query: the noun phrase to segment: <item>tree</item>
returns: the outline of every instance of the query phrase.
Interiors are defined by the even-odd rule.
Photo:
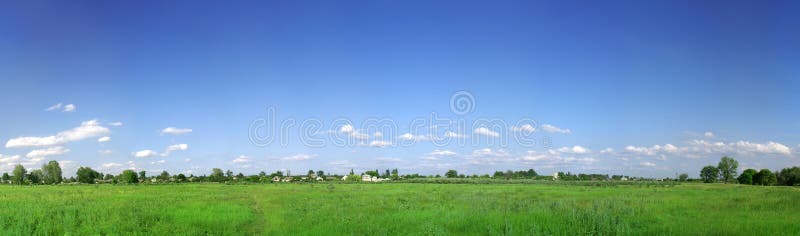
[[[11,179],[10,175],[6,172],[4,172],[2,176],[2,179],[3,183],[4,183],[11,180]]]
[[[55,184],[60,183],[63,181],[62,170],[59,163],[54,160],[52,160],[42,166],[43,176],[43,182],[46,184]]]
[[[495,171],[493,174],[493,178],[499,178],[503,177],[504,173],[501,171]]]
[[[773,185],[777,183],[777,179],[774,173],[773,173],[768,169],[763,169],[754,175],[753,179],[753,183],[757,185]]]
[[[126,170],[124,170],[120,175],[120,180],[122,183],[126,183],[131,184],[138,183],[137,173],[132,170],[128,169]]]
[[[146,171],[142,171],[138,172],[139,176],[138,177],[139,181],[145,181],[146,179]]]
[[[318,178],[319,177],[320,177],[324,178],[325,176],[325,175],[324,171],[320,170],[318,170],[316,174]]]
[[[186,176],[182,173],[181,173],[177,175],[176,178],[178,182],[185,182],[187,180]],[[265,174],[263,171],[261,172]]]
[[[162,171],[160,175],[158,177],[159,180],[162,181],[168,181],[170,177],[169,173],[166,171]]]
[[[93,184],[94,184],[96,179],[100,177],[100,173],[94,170],[89,167],[80,167],[77,171],[76,176],[77,174],[78,181],[82,183]]]
[[[795,186],[800,185],[800,167],[794,166],[796,167],[786,168],[782,169],[778,174],[776,179],[777,183],[782,184],[780,185]]]
[[[20,185],[24,183],[26,173],[27,173],[26,169],[20,164],[19,164],[17,165],[16,165],[12,173],[13,173],[12,182]]]
[[[30,173],[28,178],[30,183],[33,184],[41,184],[43,180],[44,175],[42,170],[40,169],[36,169],[38,170],[34,170]]]
[[[724,183],[728,183],[733,181],[736,177],[737,175],[738,161],[732,158],[725,156],[726,157],[722,157],[717,167],[719,171],[720,177],[724,182]]]
[[[679,175],[679,181],[684,182],[688,179],[688,175],[687,173],[683,173]]]
[[[366,175],[375,176],[375,177],[379,176],[379,174],[377,170],[373,171],[366,171],[365,173]]]
[[[446,177],[449,178],[457,178],[458,176],[458,174],[456,170],[448,170],[445,174]]]
[[[225,173],[227,177],[227,180],[232,180],[233,176],[233,172],[231,170],[227,170]]]
[[[740,184],[753,184],[754,178],[754,177],[757,173],[755,169],[747,169],[742,172],[742,173],[737,179]]]
[[[212,175],[211,173],[210,180],[213,182],[222,182],[224,178],[224,174],[222,170],[218,168],[213,168],[212,171]]]
[[[701,180],[702,178],[705,183],[711,183],[716,182],[719,176],[719,170],[716,168],[718,167],[710,166],[711,165],[703,167],[700,174]]]

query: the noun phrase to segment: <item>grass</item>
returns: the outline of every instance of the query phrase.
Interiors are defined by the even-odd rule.
[[[389,184],[298,184],[229,185],[213,184],[150,185],[134,186],[117,185],[45,186],[0,186],[0,234],[5,235],[332,235],[527,235],[533,234],[566,235],[789,235],[800,233],[800,189],[793,187],[769,187],[715,184],[686,184],[674,186],[622,185],[606,186],[539,184],[440,184],[394,183]]]

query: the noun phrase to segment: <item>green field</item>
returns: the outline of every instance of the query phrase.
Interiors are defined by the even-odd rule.
[[[553,234],[558,235],[614,234],[647,235],[800,235],[800,189],[793,187],[771,187],[713,184],[686,184],[669,187],[641,186],[587,186],[532,184],[428,184],[394,183],[390,184],[275,184],[249,185],[197,184],[157,185],[0,186],[0,235],[11,235],[229,235],[511,235]]]

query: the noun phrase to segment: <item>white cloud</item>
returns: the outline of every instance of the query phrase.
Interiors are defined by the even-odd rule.
[[[121,126],[123,126],[123,123],[121,122],[112,122],[107,125],[118,127]]]
[[[4,164],[9,165],[9,166],[14,165],[20,160],[20,156],[19,155],[15,155],[11,156],[0,154],[0,164]]]
[[[612,148],[606,148],[602,150],[599,152],[604,154],[607,153],[613,153],[614,151],[614,149]]]
[[[544,124],[540,127],[545,131],[551,133],[555,133],[570,134],[572,130],[568,129],[564,129],[548,124]]]
[[[586,154],[592,152],[589,149],[581,146],[580,146],[577,145],[570,148],[568,147],[562,147],[556,150],[555,151],[563,153],[576,154]]]
[[[429,140],[431,139],[427,136],[423,135],[414,135],[410,133],[406,133],[399,136],[398,137],[399,139],[407,141],[424,141]]]
[[[511,131],[518,132],[534,132],[536,128],[529,124],[526,124],[519,127],[515,126],[510,127]]]
[[[73,104],[68,104],[64,106],[63,112],[72,112],[76,110],[76,106]]]
[[[161,156],[167,156],[171,154],[172,152],[177,151],[183,151],[188,149],[189,148],[188,144],[174,144],[176,145],[171,145],[167,147],[163,153],[162,152]]]
[[[240,155],[240,156],[232,160],[233,163],[247,163],[251,162],[251,161],[250,157],[244,155]]]
[[[283,160],[296,161],[300,161],[309,160],[314,158],[318,155],[314,154],[298,154],[296,155],[284,157],[282,158]]]
[[[166,127],[168,128],[164,128],[161,132],[162,135],[166,134],[175,135],[181,135],[190,133],[194,130],[187,128],[182,128],[170,127]]]
[[[375,140],[370,142],[369,146],[376,147],[382,147],[391,146],[391,142],[379,140]]]
[[[665,155],[676,155],[684,157],[695,158],[723,155],[730,155],[734,154],[747,156],[764,155],[791,155],[792,149],[783,144],[771,141],[764,143],[758,143],[747,141],[741,141],[725,143],[726,142],[711,142],[704,140],[692,140],[685,146],[678,146],[670,144],[660,145],[654,145],[649,147],[628,146],[624,149],[626,153],[651,156],[661,155],[661,159],[665,159]]]
[[[647,167],[653,167],[657,165],[651,162],[642,162],[641,161],[640,166]]]
[[[123,166],[123,164],[111,162],[112,163],[104,163],[100,166],[105,169],[119,168]]]
[[[102,150],[98,151],[99,154],[104,155],[108,155],[113,154],[113,151],[109,149],[104,149],[106,150]]]
[[[59,104],[56,104],[45,109],[45,111],[51,111],[60,110],[63,105],[62,103],[57,103]]]
[[[374,132],[373,136],[377,138],[379,138],[383,137],[383,133],[381,132],[375,131],[377,132]]]
[[[63,105],[63,103],[59,103],[45,109],[45,111],[53,111],[60,110],[63,112],[72,112],[76,110],[76,106],[73,104],[71,104]]]
[[[96,141],[101,142],[107,142],[111,140],[112,139],[108,136],[105,136],[100,138]]]
[[[143,150],[135,152],[132,154],[136,157],[144,158],[145,157],[161,156],[164,157],[169,156],[172,152],[188,150],[189,147],[188,144],[175,144],[167,147],[164,152],[160,153],[156,152],[152,150]]]
[[[475,157],[484,157],[488,156],[495,157],[505,157],[510,156],[508,152],[502,149],[496,150],[494,150],[490,148],[485,148],[483,149],[478,149],[473,151],[472,156]]]
[[[354,128],[352,125],[348,124],[347,125],[341,126],[339,130],[342,133],[347,134],[351,137],[358,139],[368,139],[370,135],[362,133]]]
[[[31,158],[43,158],[49,156],[63,155],[64,154],[70,151],[70,150],[60,146],[54,146],[56,147],[51,147],[44,149],[33,150],[29,152],[26,156],[26,157]]]
[[[155,161],[151,162],[151,165],[158,165],[166,163],[166,160],[162,160],[164,159],[157,161]]]
[[[446,131],[445,133],[445,137],[450,138],[466,138],[466,135],[460,134],[450,131]]]
[[[457,155],[457,153],[449,150],[439,150],[437,149],[427,154],[427,155],[434,156],[453,156]]]
[[[134,156],[140,158],[151,157],[159,155],[157,152],[150,150],[142,150],[133,153]]]
[[[101,136],[109,134],[110,132],[108,128],[100,126],[96,120],[90,120],[84,122],[79,126],[72,129],[60,132],[53,136],[37,137],[19,137],[8,140],[6,144],[6,148],[30,147],[49,146],[65,144],[69,142],[82,140],[88,138]]]
[[[492,137],[498,137],[499,135],[499,133],[491,130],[487,128],[483,127],[479,127],[474,130],[474,134],[482,135]]]
[[[713,138],[715,136],[714,133],[710,132],[705,132],[704,135],[706,138]]]

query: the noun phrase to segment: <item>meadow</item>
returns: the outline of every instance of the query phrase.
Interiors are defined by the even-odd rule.
[[[0,234],[6,235],[540,235],[800,235],[800,188],[777,186],[770,187],[729,184],[635,185],[549,184],[446,184],[402,183],[370,184],[319,184],[260,184],[238,185],[214,184],[107,185],[0,186]]]

